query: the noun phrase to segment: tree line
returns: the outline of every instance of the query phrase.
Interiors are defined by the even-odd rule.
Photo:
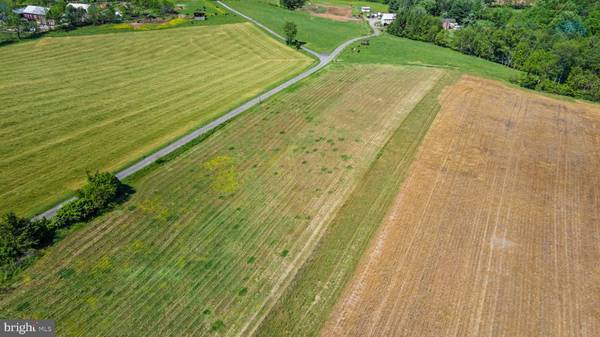
[[[52,244],[56,239],[59,233],[78,223],[88,221],[109,209],[117,203],[124,200],[131,192],[128,186],[124,185],[113,175],[109,173],[88,174],[87,184],[77,192],[77,198],[60,208],[51,220],[45,218],[35,219],[21,218],[11,211],[0,216],[0,284],[5,283],[21,270],[30,264],[39,254],[40,250]]]
[[[402,37],[429,42],[492,61],[523,71],[523,75],[515,81],[524,87],[596,101],[600,101],[600,40],[597,36],[600,32],[600,2],[588,0],[539,0],[527,7],[496,6],[492,0],[389,0],[390,6],[396,8],[398,16],[388,29],[389,33]],[[441,23],[446,19],[454,20],[463,28],[456,30],[444,30]]]

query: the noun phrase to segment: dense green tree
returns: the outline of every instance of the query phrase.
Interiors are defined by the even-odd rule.
[[[100,13],[102,20],[103,23],[108,22],[113,22],[116,18],[115,16],[115,12],[116,8],[109,4],[107,7],[108,8],[103,9]]]
[[[286,8],[290,10],[294,10],[303,7],[305,4],[305,0],[280,0],[280,6]]]
[[[541,49],[537,49],[532,52],[527,59],[523,65],[522,70],[529,74],[533,74],[539,76],[540,80],[558,78],[560,72],[559,65],[559,57],[552,53],[552,52]]]
[[[88,174],[87,184],[78,191],[78,199],[68,203],[59,209],[52,222],[55,227],[60,228],[67,227],[75,223],[85,221],[105,210],[113,203],[118,200],[120,196],[124,194],[124,187],[118,179],[113,175],[107,172],[103,173],[96,172],[95,174]]]
[[[103,22],[100,9],[94,4],[91,4],[89,8],[88,9],[87,14],[89,22],[95,25],[96,25]]]
[[[464,29],[457,31],[453,40],[453,47],[458,50],[466,54],[472,55],[484,58],[492,58],[494,55],[494,47],[489,38],[488,31],[484,29],[478,28],[473,26],[469,26]]]
[[[584,21],[585,26],[589,31],[592,35],[596,35],[600,34],[600,7],[596,7],[591,10],[585,18]]]
[[[396,20],[389,26],[388,31],[393,34],[418,40],[427,41],[434,41],[438,33],[441,29],[441,23],[440,19],[429,15],[425,9],[419,6],[415,6],[407,11],[400,11],[397,16]]]
[[[401,7],[400,1],[398,0],[391,0],[389,3],[389,11],[392,12],[397,12]]]
[[[473,4],[470,0],[455,0],[452,4],[447,14],[447,16],[454,19],[461,24],[465,24],[467,20],[472,21],[475,15],[474,11]]]
[[[484,18],[492,22],[496,28],[505,28],[508,24],[514,13],[511,9],[504,7],[498,8],[491,8],[485,11]]]
[[[579,59],[581,56],[581,52],[583,48],[582,41],[580,40],[560,40],[555,43],[551,51],[555,56],[558,60],[557,65],[559,69],[557,76],[554,81],[561,83],[565,82],[572,68],[576,65],[582,63]]]
[[[105,209],[109,204],[115,200],[121,191],[122,185],[118,179],[112,174],[108,172],[97,172],[93,174],[88,173],[87,180],[87,184],[85,185],[79,190],[78,195],[80,199],[85,199],[90,201],[92,207],[99,210]]]
[[[600,77],[596,74],[588,70],[586,71],[580,67],[576,67],[569,73],[569,77],[566,82],[567,86],[573,89],[575,96],[580,97],[587,99],[596,101],[600,101]]]
[[[438,10],[437,12],[438,6],[436,0],[423,0],[419,2],[419,5],[423,8],[430,14],[434,16],[438,16],[439,15]]]
[[[598,88],[600,81],[600,39],[597,35],[600,31],[600,6],[597,2],[585,0],[538,0],[530,7],[520,11],[507,7],[487,6],[492,5],[490,1],[474,0],[402,0],[400,5],[409,7],[401,10],[394,23],[388,27],[388,32],[396,35],[413,39],[427,41],[509,66],[526,72],[518,83],[527,87],[567,95],[599,100]],[[441,31],[439,18],[450,18],[455,19],[464,26],[461,30]]]
[[[26,254],[29,250],[37,248],[49,242],[52,237],[52,233],[49,227],[49,223],[44,219],[36,221],[18,217],[13,213],[7,213],[0,216],[0,263],[3,265],[16,260]]]
[[[63,19],[64,23],[71,27],[80,26],[86,22],[87,14],[86,10],[82,8],[77,8],[70,6],[66,6],[64,13]]]
[[[5,31],[10,33],[14,33],[19,40],[27,34],[31,35],[37,33],[38,29],[38,24],[34,21],[30,21],[20,17],[20,16],[9,11],[3,15],[2,26]]]
[[[63,1],[57,1],[57,2],[51,5],[49,10],[47,14],[47,18],[51,20],[56,24],[59,24],[65,12],[66,7],[66,3]]]
[[[11,12],[13,8],[13,4],[12,1],[8,0],[0,0],[0,20],[3,20],[7,15],[7,14]]]
[[[289,21],[285,23],[283,28],[285,37],[286,39],[286,43],[289,45],[293,43],[296,39],[297,31],[297,25],[293,22],[289,22]]]

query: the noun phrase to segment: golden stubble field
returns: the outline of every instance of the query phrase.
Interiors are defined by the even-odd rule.
[[[581,103],[564,102],[472,77],[464,77],[441,96],[442,108],[427,137],[395,202],[363,258],[354,278],[344,292],[321,335],[326,336],[600,336],[600,177],[600,107]]]

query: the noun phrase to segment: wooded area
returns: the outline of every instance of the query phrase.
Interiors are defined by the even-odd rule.
[[[600,31],[600,3],[586,0],[540,0],[530,7],[499,6],[488,0],[391,0],[390,8],[397,8],[398,14],[396,21],[389,27],[389,32],[398,36],[430,42],[522,70],[526,74],[514,80],[524,87],[596,101],[600,101],[600,41],[597,36]],[[460,29],[444,29],[443,20],[451,20],[459,25]]]

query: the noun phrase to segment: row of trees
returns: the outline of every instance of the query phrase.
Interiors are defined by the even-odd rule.
[[[96,173],[88,176],[87,184],[79,191],[77,199],[63,206],[51,220],[43,219],[31,219],[21,218],[10,212],[0,217],[0,284],[4,283],[20,270],[31,262],[37,256],[38,250],[52,244],[58,231],[69,227],[76,223],[87,221],[108,209],[114,204],[124,199],[129,192],[127,186],[123,185],[115,176],[109,173]]]
[[[517,80],[521,85],[530,88],[597,101],[600,101],[600,40],[598,36],[600,32],[600,3],[583,0],[538,0],[533,6],[520,10],[507,7],[491,7],[489,1],[477,0],[392,0],[399,3],[398,18],[389,28],[390,33],[403,37],[430,42],[522,70],[525,74]],[[464,25],[463,29],[455,31],[446,31],[442,29],[442,18],[451,18]]]

